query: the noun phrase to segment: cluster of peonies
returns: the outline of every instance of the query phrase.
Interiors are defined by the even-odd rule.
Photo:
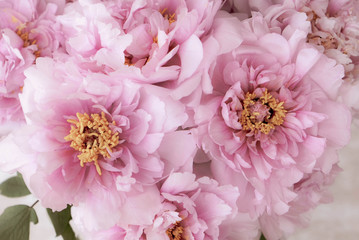
[[[71,204],[73,221],[77,230],[85,239],[134,240],[138,239],[161,240],[201,239],[252,240],[259,239],[262,233],[268,240],[276,240],[307,224],[309,210],[331,199],[326,191],[339,171],[337,151],[349,142],[351,117],[359,112],[359,4],[356,0],[89,0],[0,0],[0,112],[1,150],[0,169],[8,172],[21,171],[28,187],[44,206],[59,211]]]

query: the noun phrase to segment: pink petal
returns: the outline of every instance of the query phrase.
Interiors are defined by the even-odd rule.
[[[163,184],[161,188],[161,192],[169,193],[175,195],[180,193],[183,192],[191,191],[197,188],[198,188],[198,182],[195,181],[196,177],[194,174],[188,172],[185,172],[181,173],[174,173],[169,176]]]
[[[193,35],[191,37],[184,42],[181,46],[179,50],[179,54],[181,61],[181,66],[182,66],[180,75],[178,81],[181,82],[185,79],[191,76],[197,69],[203,57],[203,49],[201,40],[197,37],[197,36]]]

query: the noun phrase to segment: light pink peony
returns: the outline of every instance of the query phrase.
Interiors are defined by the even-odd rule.
[[[241,194],[238,205],[239,211],[250,213],[251,217],[269,216],[274,221],[290,211],[296,212],[296,199],[301,198],[300,193],[293,187],[315,172],[330,176],[332,167],[338,162],[337,150],[349,142],[351,114],[345,106],[334,101],[337,97],[344,73],[343,67],[321,53],[306,42],[306,31],[283,28],[281,34],[271,31],[262,15],[255,13],[252,18],[238,23],[242,38],[236,40],[242,43],[227,54],[221,54],[213,64],[211,75],[214,94],[202,97],[200,106],[196,108],[194,119],[200,125],[192,131],[197,134],[199,145],[212,157],[212,170],[215,177],[221,184],[233,184],[239,188]],[[277,228],[270,231],[262,226],[267,239],[278,239],[278,235],[293,230],[289,226],[277,224]],[[226,46],[228,40],[224,38],[217,38],[218,44]]]
[[[208,30],[216,13],[222,1],[216,0],[207,0],[199,2],[195,0],[185,0],[145,1],[140,0],[130,1],[89,1],[81,0],[68,5],[63,16],[58,18],[68,39],[67,50],[71,55],[75,55],[86,61],[94,61],[108,71],[119,70],[123,77],[130,76],[136,81],[150,83],[166,82],[166,88],[175,88],[182,84],[196,73],[197,68],[203,57],[203,47],[200,39]],[[79,19],[74,25],[73,21],[74,18]]]
[[[359,74],[359,5],[358,1],[352,0],[315,0],[311,1],[305,0],[293,0],[277,1],[278,4],[271,4],[264,0],[258,1],[259,9],[265,16],[271,27],[276,26],[287,27],[298,28],[299,17],[303,18],[303,14],[306,14],[307,21],[310,25],[307,34],[307,41],[329,57],[336,60],[338,64],[343,64],[345,71],[344,83],[341,90],[340,99],[353,110],[354,115],[358,117],[358,104],[357,93]]]
[[[224,221],[223,221],[219,227],[220,231],[220,239],[231,240],[249,240],[258,239],[260,234],[260,228],[258,219],[256,217],[252,218],[248,213],[238,212],[234,218],[228,218]],[[208,177],[213,178],[212,172],[216,172],[211,170],[211,163],[208,159],[208,157],[202,150],[198,150],[196,155],[194,159],[193,172],[196,174],[197,178],[204,177]],[[226,181],[230,184],[231,184],[231,181]]]
[[[167,239],[170,235],[174,239],[179,236],[185,239],[192,239],[196,240],[205,239],[222,239],[219,233],[219,227],[224,220],[233,218],[237,212],[236,202],[239,194],[236,188],[229,185],[223,186],[219,186],[217,182],[207,177],[203,177],[195,181],[195,175],[190,173],[173,173],[166,180],[161,187],[161,194],[163,198],[162,211],[157,214],[154,220],[153,225],[144,229],[147,240]]]
[[[359,76],[358,64],[359,48],[359,25],[358,21],[359,13],[359,3],[355,0],[265,0],[259,0],[257,1],[249,1],[252,8],[260,11],[265,15],[266,19],[271,19],[270,27],[273,27],[273,21],[280,22],[285,28],[289,25],[295,26],[298,22],[299,17],[295,17],[295,10],[299,13],[305,13],[307,16],[307,21],[312,24],[308,32],[307,41],[316,46],[329,57],[334,59],[339,63],[344,65],[345,69],[346,77],[350,81],[357,79]],[[292,14],[287,13],[292,12]]]
[[[326,55],[334,59],[339,63],[344,65],[347,81],[353,81],[359,78],[359,7],[359,3],[354,0],[335,1],[331,0],[317,0],[309,3],[303,2],[303,8],[299,5],[297,9],[306,13],[312,26],[310,34],[308,36],[308,42],[319,46]]]
[[[174,170],[183,171],[192,171],[192,159],[196,149],[195,143],[188,131],[175,131],[187,118],[183,106],[169,97],[167,91],[151,85],[144,86],[110,75],[90,72],[86,69],[82,69],[71,59],[64,62],[56,61],[49,58],[39,58],[35,66],[26,71],[26,84],[20,97],[28,125],[16,131],[3,141],[0,146],[6,153],[1,159],[1,169],[6,170],[16,169],[22,172],[30,189],[41,201],[44,206],[57,210],[65,208],[67,204],[79,204],[87,210],[95,219],[84,218],[92,228],[113,226],[121,215],[118,209],[126,203],[126,199],[136,198],[140,202],[146,201],[146,189]],[[106,214],[97,219],[96,214]],[[111,218],[104,217],[115,212]],[[159,202],[156,197],[151,203]],[[150,215],[142,221],[149,221]]]
[[[207,177],[203,177],[196,180],[196,176],[188,172],[183,172],[179,173],[173,173],[165,180],[160,189],[161,201],[161,207],[153,219],[151,224],[141,226],[125,218],[120,221],[117,225],[107,230],[94,233],[88,233],[86,229],[82,229],[85,239],[122,239],[131,240],[138,239],[157,240],[180,239],[191,239],[195,240],[210,239],[229,239],[220,235],[220,228],[222,223],[227,220],[231,220],[237,213],[236,201],[239,195],[237,188],[229,185],[223,186],[219,186],[216,181]],[[80,212],[76,211],[73,215],[75,222]],[[138,211],[135,207],[127,211]],[[84,208],[82,212],[86,211]]]
[[[18,94],[22,91],[25,77],[23,73],[26,68],[32,65],[37,57],[44,56],[51,56],[53,51],[59,48],[58,34],[55,22],[55,16],[58,6],[54,4],[48,4],[43,1],[26,0],[20,1],[4,0],[0,2],[0,59],[1,63],[0,68],[0,123],[3,124],[12,121],[23,121],[24,116],[18,99]]]
[[[335,50],[327,51],[327,55],[335,59],[340,63],[344,65],[346,73],[346,81],[342,89],[341,99],[353,110],[354,115],[358,120],[359,110],[358,108],[359,102],[357,98],[359,79],[359,2],[354,0],[348,0],[336,1],[330,0],[327,10],[329,14],[331,22],[335,21],[334,35],[338,46],[336,52]],[[327,26],[329,29],[331,26]]]

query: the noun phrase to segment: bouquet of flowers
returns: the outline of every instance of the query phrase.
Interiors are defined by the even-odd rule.
[[[181,240],[224,239],[229,240],[280,239],[308,223],[308,211],[330,200],[327,190],[340,170],[338,163],[338,151],[349,142],[352,116],[357,117],[359,109],[359,2],[355,0],[55,0],[0,0],[0,97],[1,151],[0,171],[19,174],[0,185],[1,193],[10,196],[22,196],[31,192],[48,211],[57,233],[65,239],[76,239],[68,220],[77,228],[76,234],[86,239],[117,240]],[[30,221],[37,223],[37,217],[32,205],[8,207],[0,217],[0,239],[28,239]],[[14,231],[14,225],[21,225],[23,231]]]

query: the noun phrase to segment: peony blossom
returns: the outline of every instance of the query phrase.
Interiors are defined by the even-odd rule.
[[[143,206],[154,205],[160,201],[156,197],[146,205],[147,194],[156,182],[174,170],[185,171],[192,171],[192,159],[195,152],[195,143],[188,131],[175,131],[187,118],[183,106],[169,97],[167,92],[154,86],[144,86],[134,83],[128,79],[122,79],[99,73],[93,73],[76,65],[73,59],[69,59],[64,62],[53,60],[49,58],[39,58],[35,66],[26,71],[26,84],[20,97],[22,106],[26,117],[27,125],[7,137],[0,145],[1,150],[11,148],[2,158],[1,169],[6,170],[16,169],[22,173],[30,189],[41,201],[44,206],[57,210],[65,208],[67,204],[84,206],[94,220],[84,216],[84,220],[93,228],[108,227],[121,217],[120,211],[104,222],[105,215],[115,212],[127,203],[126,199],[137,199]],[[146,222],[151,216],[145,218],[137,217]],[[21,157],[14,155],[15,150]],[[101,201],[101,209],[97,206]],[[102,214],[104,218],[96,218]],[[93,221],[99,221],[96,225]]]
[[[80,230],[86,239],[137,239],[158,240],[191,239],[195,240],[210,239],[228,239],[221,236],[220,228],[222,223],[235,217],[237,213],[236,201],[239,195],[237,188],[229,185],[221,186],[214,180],[207,177],[203,177],[196,180],[194,174],[187,172],[180,172],[170,174],[160,187],[161,207],[153,219],[151,224],[141,226],[126,219],[121,219],[121,222],[107,230],[95,232],[89,232],[85,229]],[[75,209],[73,215],[75,222],[80,212]],[[134,209],[126,209],[129,211],[138,211],[135,207]],[[128,227],[125,223],[131,223]],[[82,212],[86,212],[84,208]]]
[[[194,119],[200,125],[192,131],[198,136],[198,144],[212,157],[212,169],[214,177],[222,184],[232,184],[238,187],[242,194],[238,202],[239,211],[249,213],[252,218],[266,216],[273,222],[290,212],[297,212],[297,200],[302,192],[294,190],[294,186],[315,173],[331,176],[332,169],[338,161],[337,150],[349,142],[351,114],[344,105],[335,102],[344,77],[343,67],[321,53],[306,42],[306,31],[284,28],[280,35],[277,28],[270,29],[262,15],[256,12],[250,19],[237,23],[242,37],[237,39],[241,44],[226,54],[219,55],[212,65],[212,76],[213,94],[204,96],[195,112]],[[291,232],[293,227],[272,223],[276,228],[270,231],[264,225],[262,229],[268,239],[278,239],[283,232]],[[227,45],[226,38],[217,38],[218,45]]]
[[[276,22],[283,27],[291,26],[294,28],[298,28],[299,17],[303,18],[304,13],[308,23],[311,23],[307,32],[307,42],[318,48],[322,52],[329,57],[336,60],[337,63],[344,66],[345,72],[344,83],[341,90],[340,99],[354,111],[357,116],[357,111],[358,100],[356,95],[359,76],[359,3],[354,0],[316,0],[312,1],[300,0],[295,0],[277,1],[275,5],[263,0],[257,2],[258,8],[265,16],[271,26]]]
[[[66,48],[69,54],[79,57],[83,61],[94,62],[109,72],[118,69],[122,77],[131,76],[133,80],[148,83],[166,82],[166,88],[177,88],[196,73],[197,68],[203,57],[203,47],[200,38],[208,32],[215,14],[219,8],[221,1],[217,0],[207,0],[200,3],[196,0],[156,1],[144,1],[140,0],[130,1],[91,1],[81,0],[68,5],[64,14],[58,18],[62,26],[67,39]],[[73,25],[74,18],[79,20]]]
[[[338,151],[349,142],[351,118],[359,115],[359,2],[355,0],[0,0],[0,159],[0,171],[21,173],[28,188],[44,207],[59,211],[71,206],[72,226],[82,239],[103,240],[258,240],[262,234],[269,240],[283,239],[298,228],[308,224],[310,210],[322,203],[331,202],[327,189],[341,170],[338,164]]]
[[[308,32],[307,41],[317,47],[320,51],[325,53],[329,57],[334,59],[340,64],[344,65],[346,77],[350,82],[358,78],[358,61],[357,59],[359,51],[359,35],[358,27],[359,5],[357,1],[353,0],[315,0],[311,1],[305,0],[260,0],[258,1],[249,1],[252,9],[260,10],[267,19],[271,18],[271,28],[273,21],[279,22],[285,27],[291,24],[294,28],[299,21],[299,17],[294,17],[298,13],[305,13],[307,20],[311,25]]]
[[[57,25],[55,23],[55,16],[58,6],[52,3],[47,4],[43,1],[25,0],[18,3],[8,0],[0,1],[0,59],[1,63],[0,70],[0,123],[3,124],[13,121],[23,121],[24,118],[17,94],[21,93],[24,83],[24,70],[35,62],[36,58],[42,56],[51,56],[53,51],[59,49],[59,38]]]
[[[152,226],[145,228],[144,231],[148,240],[167,239],[182,239],[180,238],[197,240],[204,239],[221,239],[219,227],[224,220],[233,218],[237,212],[236,201],[239,195],[236,188],[229,185],[223,186],[219,186],[217,182],[207,177],[203,177],[195,181],[195,175],[188,173],[173,173],[166,180],[161,187],[160,191],[163,198],[162,209],[156,216]]]

